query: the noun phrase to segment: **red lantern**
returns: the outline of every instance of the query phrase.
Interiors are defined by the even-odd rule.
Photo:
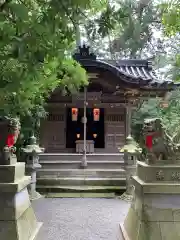
[[[94,121],[99,121],[100,117],[100,109],[98,108],[94,108],[93,111]]]
[[[72,108],[72,121],[77,121],[78,115],[78,109],[76,108]]]

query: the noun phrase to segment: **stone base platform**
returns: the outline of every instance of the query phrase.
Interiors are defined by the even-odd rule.
[[[42,223],[37,222],[36,218],[33,211],[32,207],[29,207],[21,216],[19,219],[12,221],[0,221],[0,239],[17,240],[35,240],[39,231],[39,230],[42,225]]]
[[[180,183],[177,177],[175,179],[174,176],[178,176],[178,172],[180,172],[180,166],[166,166],[153,166],[147,165],[143,163],[138,162],[137,170],[138,176],[133,177],[133,183],[135,187],[135,191],[132,203],[124,223],[120,225],[121,231],[123,235],[125,240],[180,240]],[[146,174],[142,173],[146,172]]]
[[[123,225],[121,223],[121,230],[125,240],[169,240],[171,239],[176,240],[180,240],[180,200],[179,195],[173,195],[169,196],[165,195],[154,194],[154,197],[145,196],[142,202],[139,198],[135,199],[130,208],[127,216]]]
[[[27,190],[27,186],[31,183],[31,178],[27,176],[24,176],[25,170],[25,163],[17,163],[10,165],[0,165],[0,239],[5,240],[31,240],[35,239],[40,227],[42,224],[37,222],[37,220],[30,202],[29,195]]]

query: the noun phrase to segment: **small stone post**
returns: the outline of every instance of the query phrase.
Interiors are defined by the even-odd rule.
[[[31,136],[30,138],[29,145],[28,145],[24,148],[22,148],[22,152],[23,152],[25,156],[26,168],[26,175],[30,175],[31,177],[31,183],[28,188],[31,201],[32,200],[36,200],[42,197],[36,190],[36,173],[37,169],[41,168],[41,166],[39,163],[39,154],[43,152],[44,152],[44,148],[40,148],[36,141],[36,137],[35,136]]]
[[[15,154],[15,149],[14,144],[15,144],[19,134],[20,126],[19,121],[15,119],[4,118],[0,118],[0,131],[1,135],[0,144],[0,239],[5,240],[34,240],[42,224],[38,223],[32,207],[27,189],[27,187],[30,183],[30,177],[25,176],[25,163],[18,162]]]
[[[120,151],[120,152],[124,152],[124,168],[126,172],[126,192],[121,195],[120,199],[128,201],[132,201],[134,189],[134,187],[132,183],[132,176],[135,176],[136,174],[136,170],[137,156],[141,151],[141,150],[138,146],[138,145],[134,140],[130,134],[126,139],[126,143],[124,146]]]

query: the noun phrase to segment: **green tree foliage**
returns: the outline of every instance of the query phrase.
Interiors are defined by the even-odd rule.
[[[84,11],[90,11],[94,4],[92,0],[59,1],[53,0],[48,1],[44,0],[4,0],[0,5],[0,70],[0,110],[1,114],[11,115],[26,114],[32,110],[34,106],[41,105],[46,97],[58,86],[62,86],[63,89],[77,89],[83,84],[87,84],[87,77],[85,72],[80,65],[69,57],[74,42],[75,36],[74,28],[77,14],[80,19],[84,17]]]
[[[125,20],[126,14],[126,12],[125,12],[120,8],[117,9],[114,5],[109,2],[111,1],[107,1],[107,3],[103,5],[99,12],[95,14],[92,18],[88,18],[84,23],[83,26],[85,29],[85,35],[87,38],[95,53],[100,57],[110,56],[112,58],[113,56],[108,53],[112,53],[111,49],[110,40],[118,22],[118,26],[122,24],[120,23]],[[118,1],[113,1],[116,2]]]
[[[109,42],[108,46],[104,51],[105,53],[108,49],[111,53],[111,57],[116,58],[125,57],[129,58],[148,57],[153,57],[156,53],[164,50],[162,46],[163,44],[160,38],[155,36],[154,33],[156,30],[159,31],[162,25],[161,22],[161,14],[162,12],[157,5],[153,1],[133,0],[124,0],[120,1],[116,0],[117,1],[109,1],[106,8],[102,10],[101,14],[99,14],[95,17],[87,22],[86,27],[87,35],[90,42],[96,42],[98,45],[98,41],[103,37],[105,42]],[[103,49],[100,46],[99,49]]]
[[[172,0],[174,1],[170,1],[164,4],[162,4],[163,12],[164,10],[163,19],[163,23],[165,27],[166,33],[169,35],[175,35],[175,34],[180,32],[180,4],[179,0]]]
[[[142,130],[144,119],[149,118],[157,118],[161,119],[162,125],[164,130],[171,140],[172,143],[179,143],[180,145],[180,130],[179,126],[180,122],[180,90],[178,89],[170,93],[168,101],[168,106],[164,108],[160,105],[161,100],[157,98],[158,99],[151,99],[147,101],[142,104],[141,108],[133,113],[132,124],[132,131],[133,135],[135,138],[140,144],[142,147],[144,144],[144,140]]]
[[[180,36],[180,4],[179,0],[174,0],[167,3],[161,5],[161,6],[163,9],[163,16],[162,21],[164,25],[166,35],[171,37],[174,36]],[[175,60],[171,72],[173,72],[172,76],[174,80],[179,81],[180,81],[180,53],[179,51],[180,43],[179,41],[177,45],[178,49],[178,50],[175,55],[174,60]]]
[[[140,0],[140,1],[125,0],[120,2],[120,10],[126,13],[126,17],[121,23],[121,25],[118,24],[116,30],[115,38],[112,42],[112,48],[114,53],[122,52],[127,57],[134,58],[141,57],[151,51],[151,57],[155,52],[160,50],[162,43],[160,39],[156,39],[153,34],[155,30],[157,30],[160,26],[160,17],[161,13],[153,2],[154,1],[144,1]]]
[[[148,101],[144,103],[138,111],[134,113],[133,118],[132,129],[133,127],[133,133],[135,137],[138,142],[143,143],[142,128],[143,122],[145,118],[152,118],[156,117],[161,119],[163,126],[164,130],[169,137],[173,143],[180,143],[180,133],[179,129],[180,117],[180,92],[177,88],[177,90],[172,92],[169,101],[168,108],[161,108],[159,104],[159,99],[153,99]],[[170,71],[168,74],[171,78],[171,79],[179,81],[180,79],[180,68],[179,41],[180,19],[180,5],[179,1],[171,1],[171,2],[161,5],[160,6],[163,11],[162,21],[164,25],[164,31],[166,35],[169,39],[166,47],[171,49],[170,54],[162,56],[165,66],[165,63],[172,66]]]
[[[139,109],[133,112],[132,119],[132,132],[133,136],[138,143],[142,146],[143,146],[144,141],[143,134],[142,130],[144,121],[146,118],[156,118],[160,116],[159,113],[159,106],[160,100],[158,99],[150,99],[147,101],[143,102]]]

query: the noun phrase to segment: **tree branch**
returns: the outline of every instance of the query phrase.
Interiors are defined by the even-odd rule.
[[[70,15],[69,11],[68,10],[64,4],[63,5],[62,1],[59,2],[67,15],[67,18],[68,16],[71,21],[74,27],[76,27],[77,23]]]
[[[12,0],[5,0],[4,3],[3,2],[0,6],[0,11],[2,12],[5,8]]]

